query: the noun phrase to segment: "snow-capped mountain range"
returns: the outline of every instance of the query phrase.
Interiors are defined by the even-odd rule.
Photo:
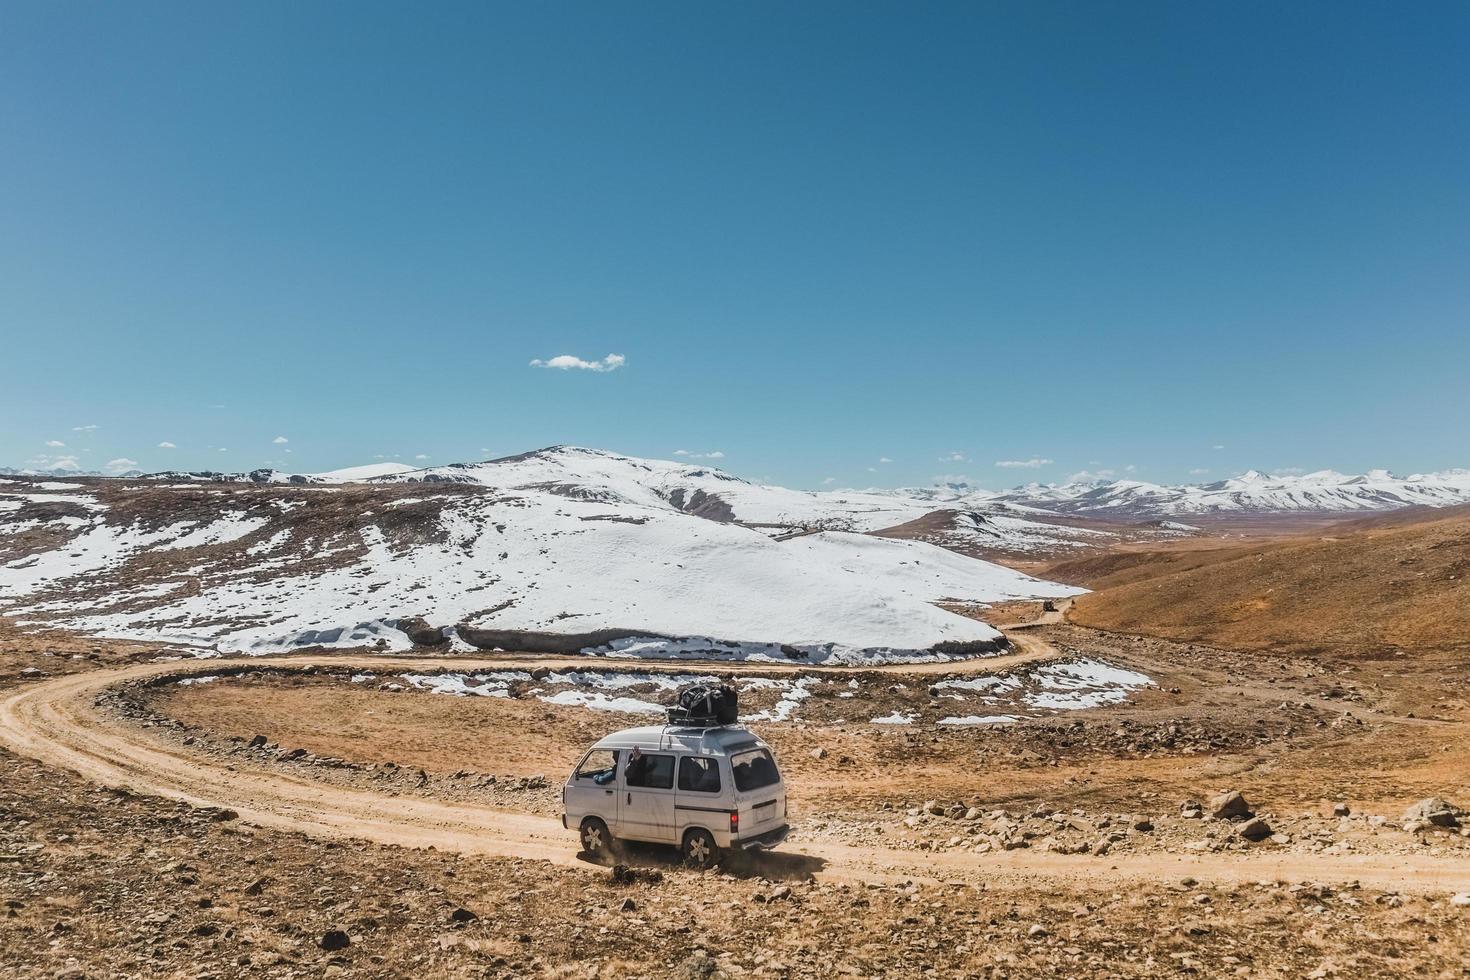
[[[904,523],[941,509],[1000,512],[1018,518],[1076,514],[1131,522],[1188,515],[1359,512],[1418,506],[1439,507],[1470,503],[1470,470],[1458,469],[1400,477],[1381,469],[1357,476],[1326,470],[1300,475],[1270,475],[1253,470],[1236,477],[1203,484],[1164,485],[1128,479],[1028,485],[997,491],[959,485],[890,489],[801,491],[749,482],[714,467],[631,457],[581,447],[557,446],[520,455],[474,463],[459,463],[422,468],[389,462],[312,474],[290,474],[268,468],[243,474],[165,472],[153,478],[307,484],[350,482],[442,482],[513,488],[540,485],[582,488],[579,492],[647,500],[649,495],[706,516],[748,524],[806,528],[822,524],[867,532]]]
[[[1131,481],[990,491],[949,488],[920,490],[798,491],[752,483],[711,467],[560,446],[496,460],[416,469],[392,463],[312,474],[157,474],[145,479],[0,478],[0,613],[25,623],[232,650],[268,651],[306,645],[411,644],[404,620],[449,630],[457,645],[558,648],[571,641],[606,655],[802,656],[814,662],[946,656],[993,646],[1000,635],[986,623],[943,607],[1075,594],[1077,589],[1036,579],[982,559],[993,555],[1031,558],[1108,545],[1127,538],[1191,534],[1194,526],[1168,517],[1218,513],[1347,512],[1470,502],[1470,471],[1399,477],[1377,471],[1358,478],[1325,472],[1296,477],[1245,476],[1202,486],[1167,487]]]
[[[1413,506],[1439,507],[1470,503],[1470,470],[1458,469],[1398,478],[1384,469],[1354,476],[1326,470],[1300,475],[1268,475],[1252,470],[1241,476],[1205,484],[1168,486],[1129,480],[1060,485],[1032,485],[993,495],[990,499],[1016,502],[1060,513],[1139,518],[1216,514],[1309,513],[1378,511]]]

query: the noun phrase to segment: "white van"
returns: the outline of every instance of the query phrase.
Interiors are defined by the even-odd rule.
[[[744,850],[774,847],[787,837],[786,791],[770,747],[740,725],[707,728],[670,725],[626,729],[599,740],[583,757],[564,786],[563,828],[579,830],[584,851],[596,857],[604,856],[617,838],[677,845],[691,867],[710,867],[724,849]]]

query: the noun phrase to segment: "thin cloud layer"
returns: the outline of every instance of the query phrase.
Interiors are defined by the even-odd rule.
[[[995,466],[1002,468],[1015,469],[1013,468],[1033,469],[1037,469],[1044,466],[1052,465],[1054,460],[1046,458],[1034,457],[1026,460],[1004,460],[996,461]]]
[[[582,370],[603,373],[613,371],[625,365],[626,359],[624,355],[612,353],[600,360],[589,361],[569,354],[558,355],[549,359],[533,359],[529,365],[536,368],[546,368],[562,370]]]

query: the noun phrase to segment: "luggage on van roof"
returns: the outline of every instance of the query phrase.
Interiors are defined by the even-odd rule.
[[[738,695],[734,688],[726,684],[712,685],[693,685],[680,692],[676,705],[667,709],[669,724],[719,726],[735,724],[738,717]]]

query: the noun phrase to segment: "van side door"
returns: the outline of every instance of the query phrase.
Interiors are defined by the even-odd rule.
[[[720,765],[721,759],[716,756],[687,755],[679,757],[676,802],[677,830],[680,837],[685,829],[691,826],[703,827],[713,832],[717,842],[723,846],[728,835],[730,807],[726,801]]]
[[[675,793],[674,789],[675,757],[672,753],[647,752],[634,759],[629,752],[624,768],[619,836],[655,842],[675,843]]]

